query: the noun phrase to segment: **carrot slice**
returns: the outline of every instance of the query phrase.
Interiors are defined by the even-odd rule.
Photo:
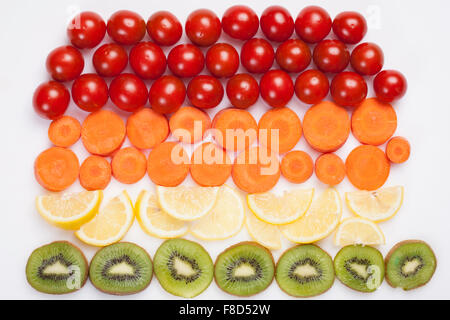
[[[314,168],[313,160],[310,155],[303,151],[291,151],[284,156],[281,162],[281,174],[289,181],[293,183],[299,184],[304,182],[308,180],[312,176]]]
[[[111,178],[111,167],[109,162],[105,158],[98,156],[92,155],[85,159],[80,168],[79,177],[80,183],[82,187],[89,191],[102,190],[106,188],[110,182]]]
[[[273,151],[282,154],[291,150],[296,146],[302,135],[302,128],[300,119],[295,112],[288,108],[280,108],[272,109],[265,113],[261,118],[258,125],[258,133],[259,135],[258,140],[260,144],[269,148]],[[276,139],[272,139],[272,134],[278,134],[278,142]]]
[[[147,171],[150,178],[157,185],[168,187],[174,187],[182,183],[185,179],[189,172],[189,157],[179,142],[164,142],[152,150],[149,155],[147,165]]]
[[[210,129],[211,125],[211,120],[208,114],[203,111],[198,109],[194,107],[187,106],[180,109],[171,116],[169,124],[170,126],[170,130],[175,137],[181,142],[193,144],[202,140],[204,136],[206,131]]]
[[[325,184],[332,186],[338,185],[342,182],[346,174],[346,170],[345,165],[341,158],[335,154],[331,153],[320,155],[316,160],[315,165],[315,172],[318,179]]]
[[[228,151],[241,151],[250,147],[257,139],[257,131],[258,127],[256,122],[252,115],[248,111],[235,108],[230,108],[219,111],[213,119],[212,127],[214,128],[214,138],[217,143]]]
[[[349,136],[350,132],[350,119],[346,109],[328,101],[324,101],[311,107],[305,114],[303,122],[303,131],[305,138],[310,146],[317,151],[324,153],[333,152],[339,149],[345,143]]]
[[[402,137],[394,137],[387,143],[386,150],[386,154],[389,160],[393,163],[399,164],[405,162],[409,159],[411,146],[407,139],[406,139]]]
[[[35,176],[39,184],[47,190],[56,192],[65,190],[77,180],[79,172],[79,162],[77,156],[71,150],[59,147],[52,147],[39,154],[35,161],[34,166]]]
[[[128,118],[126,126],[127,135],[132,145],[140,149],[151,149],[165,141],[169,134],[169,126],[167,118],[163,115],[149,108],[142,108],[134,113]]]
[[[111,165],[112,169],[112,173],[115,179],[122,183],[127,184],[132,184],[137,182],[143,178],[147,170],[147,163],[145,155],[140,151],[133,147],[128,147],[119,150],[115,154],[112,160]]]
[[[237,187],[248,193],[262,193],[271,190],[277,183],[280,177],[280,167],[277,155],[266,148],[262,147],[253,147],[238,155],[235,160],[232,171],[232,178]]]
[[[52,121],[48,129],[48,136],[50,140],[55,146],[62,147],[69,147],[76,143],[79,139],[81,135],[81,126],[80,122],[76,119],[70,116],[63,116],[53,121]]]
[[[389,176],[390,168],[390,164],[384,152],[375,146],[363,145],[354,149],[348,156],[345,164],[347,176],[352,184],[359,189],[371,191],[376,190],[383,186]]]
[[[125,122],[114,112],[106,110],[99,110],[87,116],[82,125],[82,130],[81,135],[83,144],[88,152],[97,155],[108,155],[120,148],[125,138],[126,132]]]
[[[384,144],[395,133],[397,126],[397,117],[394,108],[389,104],[383,103],[375,98],[370,98],[362,102],[353,113],[351,121],[352,131],[355,138],[363,144],[367,144],[377,146]]]

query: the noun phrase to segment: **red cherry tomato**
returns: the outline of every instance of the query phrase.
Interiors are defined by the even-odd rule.
[[[72,98],[76,105],[83,110],[89,112],[93,112],[98,110],[104,106],[107,102],[109,97],[108,87],[104,79],[96,74],[83,74],[73,82],[72,87]]]
[[[403,74],[397,71],[393,70],[384,70],[378,74],[375,78],[373,83],[374,89],[376,95],[379,100],[386,103],[390,103],[394,101],[403,97],[407,90],[407,81]]]
[[[129,112],[133,112],[145,105],[147,101],[148,97],[148,91],[146,86],[144,82],[139,78],[133,74],[126,73],[120,75],[113,79],[110,85],[109,94],[113,103],[119,108],[125,111]]]
[[[54,81],[50,81],[40,85],[35,91],[33,98],[33,105],[34,109],[39,116],[43,118],[52,120],[56,119],[64,114],[68,107],[70,100],[70,94],[66,87],[62,84],[58,82]]]
[[[328,79],[325,74],[318,70],[312,69],[304,72],[299,75],[296,80],[295,85],[295,93],[299,100],[307,104],[316,104],[320,102],[328,95],[329,89],[329,83]]]
[[[224,32],[234,39],[244,40],[245,41],[251,39],[257,32],[259,28],[259,19],[255,12],[250,8],[246,6],[242,5],[236,5],[229,8],[224,14],[222,18],[222,25]]]
[[[204,109],[214,108],[221,102],[224,95],[224,90],[220,81],[213,77],[208,75],[199,75],[192,79],[189,83],[187,89],[187,95],[191,103],[196,107]]]
[[[278,48],[276,52],[276,60],[279,66],[283,69],[288,72],[292,72],[297,73],[302,71],[307,68],[311,61],[311,51],[307,45],[303,41],[296,39],[290,39],[281,44]]]
[[[151,87],[149,94],[149,101],[151,106],[154,111],[164,114],[169,114],[177,111],[184,102],[186,94],[186,88],[183,82],[178,78],[174,76],[169,75],[165,75],[155,81]]]
[[[206,9],[200,9],[191,13],[188,17],[185,26],[186,34],[191,41],[195,44],[199,46],[209,46],[215,43],[219,39],[222,29],[220,20],[215,13],[210,10]]]
[[[374,75],[378,73],[382,68],[384,64],[384,56],[383,52],[379,46],[373,43],[362,43],[355,48],[352,53],[350,62],[352,66],[355,71],[362,75]]]
[[[178,42],[182,35],[182,26],[178,19],[174,15],[167,11],[158,11],[152,15],[149,19],[147,23],[147,31],[149,35],[156,44],[163,46],[171,46]]]
[[[104,21],[101,16],[94,12],[87,11],[81,13],[74,17],[68,27],[67,32],[69,39],[74,46],[81,49],[89,48],[93,48],[99,44],[103,39],[106,33],[106,25]]]
[[[61,81],[70,81],[76,79],[80,75],[84,68],[84,60],[82,55],[79,50],[72,46],[63,46],[55,49],[48,55],[46,62],[46,66],[47,70],[54,80]]]
[[[204,66],[204,57],[202,51],[197,47],[191,44],[180,44],[172,49],[169,53],[167,61],[169,68],[173,74],[179,77],[193,77],[199,74],[203,70]]]
[[[227,95],[230,102],[235,108],[245,109],[255,104],[258,99],[259,95],[259,86],[257,81],[249,74],[238,74],[234,76],[228,81],[226,89]]]
[[[333,22],[333,31],[336,36],[345,43],[350,44],[355,44],[361,41],[365,35],[367,31],[367,24],[365,18],[360,14],[356,12],[342,12],[336,16]]]
[[[322,40],[315,48],[313,54],[313,59],[315,63],[320,70],[324,72],[338,73],[344,70],[347,66],[349,62],[350,58],[350,54],[345,44],[338,40]]]
[[[241,63],[249,72],[254,73],[263,73],[267,71],[272,67],[274,59],[274,51],[270,43],[266,40],[259,38],[253,38],[248,41],[242,46],[241,53]]]
[[[317,43],[321,41],[330,33],[332,26],[332,21],[328,13],[323,8],[316,6],[308,6],[303,9],[299,14],[296,19],[295,24],[295,30],[298,36],[304,41],[308,43]]]
[[[128,63],[128,56],[126,50],[122,46],[112,43],[103,45],[96,50],[93,56],[93,64],[96,71],[100,76],[107,77],[114,77],[120,74],[126,67]]]
[[[218,43],[209,48],[207,52],[205,60],[207,69],[211,72],[211,74],[218,78],[225,77],[230,77],[234,75],[237,71],[239,67],[240,62],[238,53],[234,47],[226,43]]]
[[[132,48],[129,59],[131,67],[138,76],[143,79],[157,79],[165,72],[166,68],[166,58],[164,53],[161,48],[157,45],[151,42],[141,42]]]
[[[294,85],[292,80],[290,76],[285,72],[281,70],[270,70],[261,78],[260,85],[261,97],[271,106],[275,108],[284,107],[291,99],[294,93]]]
[[[126,10],[121,10],[116,12],[112,15],[108,21],[107,26],[107,31],[109,36],[116,42],[123,45],[132,45],[137,43],[143,39],[145,35],[146,31],[146,24],[142,17],[138,14],[134,12]]]
[[[353,107],[357,106],[366,98],[368,89],[365,81],[363,77],[358,74],[354,72],[342,72],[335,76],[331,83],[331,95],[334,101],[338,104],[342,106],[348,106]]]
[[[288,11],[284,8],[280,6],[271,6],[264,10],[263,14],[261,16],[260,22],[261,28],[264,34],[269,40],[278,42],[282,42],[287,40],[292,34],[294,30],[294,22],[292,17]]]

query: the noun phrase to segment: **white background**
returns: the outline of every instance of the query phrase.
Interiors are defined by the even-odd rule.
[[[445,0],[411,1],[392,0],[290,1],[259,1],[149,0],[133,1],[127,0],[91,1],[71,0],[37,1],[0,1],[0,97],[2,146],[0,150],[0,272],[0,298],[51,299],[55,297],[38,293],[27,284],[25,276],[25,265],[30,252],[37,247],[56,240],[69,240],[81,247],[89,260],[97,249],[81,244],[71,232],[60,230],[45,223],[35,210],[34,201],[36,196],[45,192],[34,179],[33,164],[35,157],[50,145],[47,136],[49,122],[38,117],[33,111],[31,101],[34,90],[38,84],[49,79],[45,69],[45,58],[53,48],[68,43],[66,36],[66,24],[76,10],[95,10],[106,20],[114,11],[121,9],[135,10],[146,19],[157,10],[168,10],[174,13],[183,24],[190,11],[207,6],[220,16],[231,4],[246,3],[260,15],[267,5],[278,4],[285,6],[294,17],[305,6],[316,2],[327,9],[332,17],[344,10],[354,10],[363,13],[369,21],[369,30],[365,40],[378,43],[385,52],[385,67],[401,70],[410,82],[407,96],[395,105],[399,121],[397,135],[408,137],[412,146],[412,156],[407,164],[392,167],[387,186],[404,185],[406,190],[404,204],[397,216],[390,221],[381,224],[387,243],[379,248],[384,255],[398,241],[409,239],[421,239],[427,241],[434,249],[438,259],[438,266],[434,278],[427,286],[410,292],[390,288],[385,281],[376,293],[362,294],[346,288],[337,280],[332,288],[318,299],[448,299],[450,280],[449,228],[450,224],[449,160],[450,116],[449,92],[450,48],[448,39],[450,2]],[[88,282],[84,288],[76,293],[55,298],[63,299],[178,299],[163,291],[155,277],[149,288],[140,294],[128,297],[114,297],[99,292]],[[125,239],[143,246],[153,256],[161,240],[147,236],[136,222]],[[134,199],[142,188],[154,189],[147,175],[139,184],[128,187],[113,181],[105,192],[106,199],[114,196],[126,187]],[[244,229],[239,235],[229,240],[210,243],[202,242],[213,258],[231,244],[250,239]],[[274,282],[267,290],[251,299],[290,299]],[[220,291],[214,283],[197,298],[210,299],[236,299]],[[294,98],[288,105],[302,117],[307,107]],[[268,107],[260,100],[250,111],[258,119]],[[338,154],[344,159],[357,142],[351,137]],[[327,239],[318,243],[334,257],[338,249]],[[317,187],[316,194],[325,188],[313,176],[303,187]],[[87,115],[71,103],[68,113],[82,119]],[[73,148],[82,162],[87,155],[79,141]],[[92,52],[85,52],[85,72],[93,71],[91,60]],[[346,179],[338,188],[341,194],[354,189]],[[302,139],[297,148],[317,156]],[[282,178],[277,187],[278,191],[293,187]],[[275,259],[292,244],[285,242],[283,250],[273,252]],[[211,113],[228,106],[228,102],[225,98],[223,103]],[[77,182],[69,191],[82,190]],[[350,215],[345,208],[344,216]],[[231,41],[223,35],[222,40]]]

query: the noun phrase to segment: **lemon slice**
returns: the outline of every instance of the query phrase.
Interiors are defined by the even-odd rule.
[[[134,214],[132,202],[126,191],[123,191],[120,195],[108,201],[107,204],[101,207],[98,213],[93,219],[82,226],[75,234],[80,240],[90,245],[97,246],[106,246],[119,241],[124,237],[134,221]]]
[[[253,239],[255,241],[265,247],[272,250],[277,250],[281,249],[282,245],[281,237],[281,233],[278,226],[269,224],[257,218],[252,212],[248,212],[246,216],[246,228],[249,234]]]
[[[216,201],[219,188],[217,187],[188,187],[184,186],[172,187],[167,187],[157,186],[156,189],[159,203],[162,209],[174,218],[184,221],[192,221],[200,218],[207,214],[213,207]]]
[[[161,209],[158,203],[156,195],[144,190],[139,195],[135,205],[136,217],[140,225],[145,232],[152,236],[165,239],[176,238],[180,237],[186,234],[188,230],[188,228],[185,222],[174,218],[169,215]]]
[[[399,210],[403,202],[404,189],[401,185],[396,187],[391,187],[382,189],[375,191],[359,191],[346,193],[346,203],[350,210],[357,216],[376,222],[382,222],[391,219]]]
[[[284,195],[278,196],[270,192],[258,194],[249,194],[247,197],[247,202],[250,209],[258,218],[267,223],[277,225],[281,225],[288,224],[302,217],[310,207],[314,193],[314,189],[309,189],[305,190],[294,190],[282,193]]]
[[[41,216],[50,223],[61,228],[72,230],[77,230],[85,223],[91,219],[97,212],[103,196],[102,191],[83,191],[83,192],[71,194],[50,194],[36,197],[36,207]]]
[[[284,236],[293,242],[300,243],[312,243],[327,237],[337,226],[341,218],[342,212],[342,206],[339,194],[335,189],[327,189],[314,201],[305,216],[290,224],[279,227]]]
[[[373,222],[369,220],[361,218],[348,218],[341,222],[336,232],[334,240],[335,245],[342,246],[357,244],[366,245],[380,245],[385,243],[385,238],[380,228]]]
[[[224,186],[219,189],[216,202],[214,206],[210,212],[201,218],[192,223],[190,227],[190,232],[196,237],[203,240],[221,240],[229,238],[233,236],[239,232],[243,226],[245,217],[244,212],[244,207],[240,196],[231,188],[227,186]]]

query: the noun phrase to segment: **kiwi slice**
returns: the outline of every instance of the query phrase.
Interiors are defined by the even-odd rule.
[[[277,264],[275,277],[280,288],[288,294],[295,297],[309,297],[319,295],[327,291],[333,285],[335,276],[334,273],[333,262],[330,256],[324,251],[316,245],[298,245],[286,251],[280,258]]]
[[[429,282],[435,271],[437,264],[436,258],[434,253],[430,246],[425,242],[417,240],[409,240],[398,243],[394,246],[387,255],[385,260],[386,268],[386,279],[389,285],[393,287],[400,287],[406,290],[414,289],[422,286]]]
[[[166,291],[174,295],[187,298],[192,298],[198,295],[208,288],[213,278],[213,263],[207,251],[199,244],[195,242],[183,239],[172,239],[164,242],[158,249],[154,258],[154,264],[155,274],[161,285]]]
[[[152,278],[153,272],[152,262],[150,257],[144,249],[135,244],[126,242],[120,242],[100,249],[92,259],[89,272],[90,279],[93,285],[98,289],[103,292],[116,295],[127,295],[136,293],[145,289],[150,283]]]
[[[239,296],[250,296],[263,291],[270,285],[274,277],[274,261],[271,252],[264,247],[254,242],[243,242],[230,247],[220,254],[217,259],[215,265],[215,280],[219,287],[224,291],[231,294]]]
[[[385,270],[383,256],[377,249],[369,246],[354,245],[350,245],[342,248],[335,257],[334,262],[334,266],[337,278],[345,285],[350,288],[362,292],[373,292],[380,286],[384,278]]]
[[[58,241],[43,246],[33,251],[28,260],[26,267],[26,276],[29,283],[32,287],[41,292],[51,294],[64,294],[76,291],[84,285],[87,279],[88,271],[88,263],[83,253],[76,247],[70,243],[65,241]]]

